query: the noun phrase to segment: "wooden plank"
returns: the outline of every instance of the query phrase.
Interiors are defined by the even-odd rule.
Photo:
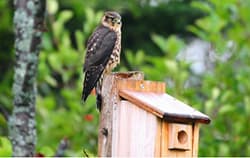
[[[142,80],[144,75],[142,73],[138,72],[130,72],[128,73],[113,73],[107,76],[105,76],[103,81],[102,96],[103,100],[102,105],[102,109],[100,115],[98,139],[98,156],[103,157],[108,157],[112,156],[112,152],[115,148],[116,147],[112,144],[117,144],[117,140],[113,139],[113,131],[117,130],[117,128],[119,128],[116,123],[118,121],[115,121],[114,126],[113,128],[113,119],[116,120],[116,115],[120,109],[116,108],[120,100],[120,97],[118,96],[117,81],[119,79],[123,77],[127,79],[127,80],[131,79],[135,79]]]
[[[155,141],[157,137],[157,120],[158,118],[154,115],[144,110],[139,108],[141,110],[145,112],[146,114],[145,126],[146,136],[147,137],[143,138],[145,143],[143,151],[145,151],[145,155],[144,153],[143,157],[154,157],[155,147],[156,146]],[[134,107],[138,108],[135,104]]]
[[[145,124],[146,126],[146,111],[143,110],[135,106],[131,103],[127,102],[128,107],[132,108],[131,109],[129,116],[131,118],[130,125],[130,143],[128,148],[129,152],[129,155],[125,156],[128,157],[143,157],[146,153],[145,154],[146,150],[144,149],[146,142],[145,144],[146,136],[146,129],[147,131]],[[121,145],[122,146],[123,146],[122,142]]]
[[[118,104],[117,106],[113,106],[113,112],[112,127],[112,156],[115,155],[117,155],[117,153],[119,145],[119,134],[120,128],[123,126],[119,126],[122,124],[119,122],[124,121],[119,119],[121,119],[120,115],[121,111],[121,106]]]
[[[126,99],[130,101],[136,105],[152,113],[161,118],[165,118],[163,119],[170,122],[190,123],[197,122],[204,123],[208,123],[210,122],[210,118],[206,115],[196,110],[190,106],[187,105],[173,97],[167,94],[163,93],[141,92],[122,89],[120,89],[119,94],[121,97]]]
[[[117,83],[118,89],[121,90],[131,90],[139,92],[144,92],[161,93],[165,93],[165,87],[166,87],[164,82],[149,81],[141,80],[133,80],[119,79]]]
[[[130,108],[126,105],[127,104],[122,101],[120,105],[120,112],[119,117],[120,117],[119,121],[120,127],[118,133],[118,138],[114,138],[118,140],[117,146],[117,150],[115,151],[114,152],[113,156],[115,157],[119,157],[128,155],[130,154],[128,149],[131,140],[131,136],[130,127],[131,117],[127,117],[129,112],[130,112],[128,108]]]
[[[168,124],[167,122],[163,122],[162,125],[162,130],[161,134],[162,133],[161,148],[161,157],[163,157],[170,156],[168,150]]]
[[[158,118],[157,119],[157,132],[155,142],[155,152],[154,157],[160,157],[161,155],[161,148],[162,134],[162,123],[163,123],[162,119]]]
[[[191,143],[193,143],[192,147],[193,145],[192,149],[193,147],[192,156],[194,157],[198,157],[198,153],[199,139],[199,124],[197,123],[196,122],[193,126],[193,142]]]
[[[120,113],[120,126],[119,133],[118,150],[115,155],[112,156],[116,157],[152,157],[154,156],[155,146],[155,142],[157,135],[157,117],[143,110],[131,103],[127,101],[121,101],[120,108],[121,108]],[[129,118],[128,116],[129,113]]]

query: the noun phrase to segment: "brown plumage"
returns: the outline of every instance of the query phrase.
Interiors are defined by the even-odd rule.
[[[121,16],[116,12],[107,11],[102,18],[101,23],[92,34],[88,40],[87,45],[87,51],[85,59],[84,66],[83,70],[85,74],[84,82],[83,85],[82,100],[85,101],[93,88],[96,87],[97,103],[97,108],[100,109],[102,100],[101,94],[102,82],[103,76],[111,72],[114,67],[120,62],[121,38]]]

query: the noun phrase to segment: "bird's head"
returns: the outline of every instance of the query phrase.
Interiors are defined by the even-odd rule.
[[[105,12],[103,17],[102,18],[102,25],[103,25],[110,28],[111,29],[115,31],[119,31],[121,27],[122,24],[121,19],[121,15],[120,17],[119,13],[112,11],[108,11],[106,12]]]

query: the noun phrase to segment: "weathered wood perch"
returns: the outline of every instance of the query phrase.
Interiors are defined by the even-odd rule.
[[[190,157],[192,156],[197,157],[198,153],[199,123],[209,123],[210,121],[209,117],[165,93],[165,83],[161,82],[145,81],[143,73],[139,72],[129,72],[127,73],[114,73],[104,78],[103,84],[104,86],[102,90],[103,98],[102,110],[100,116],[98,147],[98,156],[111,157],[123,156],[128,157],[132,156],[141,157],[145,156],[156,157],[162,156],[181,157],[185,156]]]

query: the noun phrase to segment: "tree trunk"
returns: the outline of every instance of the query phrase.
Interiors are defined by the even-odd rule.
[[[35,114],[36,92],[36,79],[38,60],[40,48],[42,32],[43,29],[46,0],[14,0],[15,11],[14,16],[15,36],[15,55],[16,59],[14,77],[13,89],[14,101],[14,105],[12,114],[9,120],[9,134],[13,149],[13,156],[34,156],[35,152],[36,138],[36,127]]]

